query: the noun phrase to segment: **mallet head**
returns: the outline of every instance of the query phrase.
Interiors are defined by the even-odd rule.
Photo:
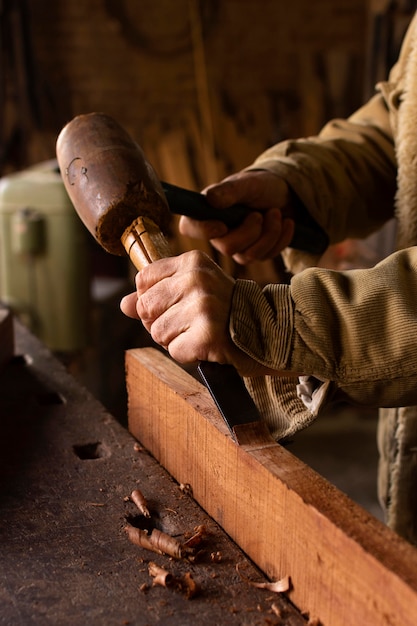
[[[57,140],[57,158],[66,190],[78,214],[88,229],[105,250],[113,254],[124,255],[124,248],[120,240],[126,228],[139,216],[150,217],[162,231],[167,231],[171,218],[171,214],[162,187],[152,167],[146,159],[141,149],[114,119],[103,113],[91,113],[76,117],[63,128]]]

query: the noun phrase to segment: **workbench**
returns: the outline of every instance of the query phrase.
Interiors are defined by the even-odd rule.
[[[255,587],[250,583],[268,580],[215,522],[196,503],[184,485],[178,484],[134,438],[82,387],[70,376],[62,364],[20,324],[14,322],[14,353],[0,368],[0,623],[8,626],[29,625],[174,625],[281,625],[300,626],[309,620],[298,612],[285,596]],[[124,529],[127,520],[136,523],[140,515],[128,495],[138,487],[146,497],[154,525],[175,537],[182,537],[200,525],[205,525],[208,536],[201,555],[193,562],[152,553],[129,542]],[[200,591],[191,600],[176,589],[154,585],[147,568],[150,560],[164,567],[177,579],[189,573]]]

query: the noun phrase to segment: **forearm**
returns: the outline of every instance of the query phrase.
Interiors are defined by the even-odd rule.
[[[301,273],[293,278],[290,286],[272,284],[262,291],[251,285],[238,281],[233,301],[231,324],[232,339],[253,358],[273,369],[314,376],[323,381],[330,381],[334,392],[350,402],[378,406],[402,406],[417,402],[417,351],[414,346],[417,333],[417,317],[415,313],[415,294],[417,290],[417,248],[412,248],[392,255],[373,269],[338,272],[314,268]]]

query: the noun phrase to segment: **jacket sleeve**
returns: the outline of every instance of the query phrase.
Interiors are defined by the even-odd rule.
[[[377,85],[376,95],[346,120],[338,119],[329,122],[316,137],[284,141],[272,147],[259,156],[249,169],[266,169],[285,179],[292,190],[314,219],[328,235],[330,243],[337,243],[348,237],[363,238],[380,227],[393,216],[397,179],[397,165],[395,143],[397,132],[398,113],[406,86],[410,53],[417,38],[417,11],[404,38],[398,61],[391,70],[387,81]]]
[[[281,142],[263,153],[249,169],[266,169],[285,179],[293,191],[315,220],[329,236],[330,243],[337,243],[348,237],[364,237],[376,230],[392,217],[396,187],[396,160],[389,113],[385,98],[379,93],[347,120],[334,120],[328,123],[316,137]]]
[[[277,439],[290,435],[313,420],[333,400],[368,406],[398,407],[417,404],[417,352],[415,348],[417,332],[416,298],[417,288],[417,247],[406,249],[392,255],[372,269],[339,272],[311,267],[318,260],[305,253],[289,249],[284,252],[286,264],[294,272],[305,269],[293,277],[290,285],[270,285],[262,289],[254,283],[241,281],[236,283],[230,321],[230,331],[235,344],[259,362],[282,372],[284,376],[246,377],[245,383],[274,435]],[[249,169],[266,169],[285,179],[297,197],[328,236],[331,244],[349,237],[364,237],[377,229],[393,216],[397,183],[396,147],[398,112],[401,103],[410,48],[416,36],[417,13],[405,38],[399,60],[390,73],[389,80],[379,85],[377,94],[364,106],[346,120],[333,120],[315,137],[281,142],[263,153]],[[305,378],[313,381],[315,387],[309,392]]]
[[[364,406],[389,407],[417,404],[417,351],[416,347],[417,327],[416,303],[417,285],[417,246],[393,254],[373,268],[340,272],[318,268],[308,269],[293,277],[290,285],[269,285],[263,289],[250,281],[236,281],[230,323],[231,334],[235,344],[257,361],[270,368],[298,375],[313,376],[318,383],[318,397],[313,407],[307,407],[297,394],[298,377],[267,377],[245,378],[246,384],[276,438],[291,434],[314,419],[328,400],[343,401]]]

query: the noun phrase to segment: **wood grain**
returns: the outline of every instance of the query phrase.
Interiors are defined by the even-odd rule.
[[[150,348],[127,351],[126,362],[129,403],[129,430],[179,482],[191,485],[194,498],[208,512],[272,580],[289,574],[293,585],[289,596],[299,609],[320,620],[321,624],[334,626],[367,625],[414,626],[417,613],[417,551],[269,437],[263,428],[239,436],[240,446],[233,441],[205,387],[160,352]]]

